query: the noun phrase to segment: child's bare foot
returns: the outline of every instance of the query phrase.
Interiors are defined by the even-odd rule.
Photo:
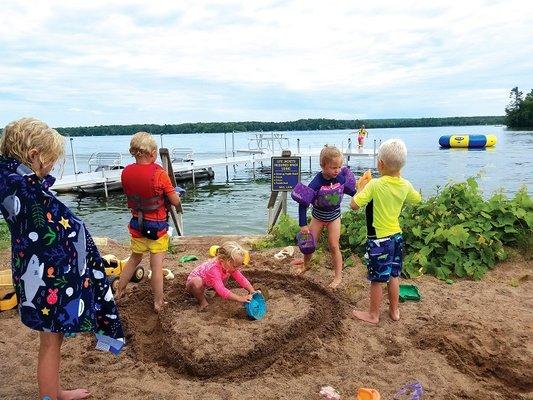
[[[368,312],[364,311],[353,310],[351,315],[355,318],[362,320],[369,323],[376,324],[379,322],[379,317],[376,317],[372,315]]]
[[[79,389],[69,390],[59,389],[58,394],[58,400],[74,400],[85,399],[91,396],[91,393],[86,389]]]
[[[204,311],[206,309],[209,304],[205,298],[199,305],[199,311]]]
[[[164,306],[168,304],[168,302],[163,301],[161,302],[154,303],[154,310],[158,315],[164,307]]]
[[[297,276],[298,275],[300,275],[304,273],[311,268],[307,265],[306,265],[304,260],[302,259],[296,259],[290,262],[291,266],[295,267]]]
[[[392,320],[394,321],[398,321],[400,318],[400,314],[399,309],[394,310],[390,309],[389,310],[389,314]]]
[[[302,264],[296,268],[296,275],[301,275],[303,274],[311,268],[308,266],[304,263],[305,264]]]
[[[333,289],[337,288],[341,282],[342,280],[342,278],[334,278],[333,281],[327,286]]]

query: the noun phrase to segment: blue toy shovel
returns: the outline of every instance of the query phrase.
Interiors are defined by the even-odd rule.
[[[249,302],[243,303],[248,317],[254,320],[261,320],[265,316],[267,311],[267,307],[265,299],[263,295],[259,292],[254,292]]]

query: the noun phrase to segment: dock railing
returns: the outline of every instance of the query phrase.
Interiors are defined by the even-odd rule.
[[[122,154],[118,152],[96,152],[91,154],[88,161],[89,168],[89,172],[93,172],[93,167],[95,167],[94,171],[117,169],[123,167],[122,160]]]

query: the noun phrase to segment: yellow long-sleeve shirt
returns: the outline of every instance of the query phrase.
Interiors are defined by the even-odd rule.
[[[402,177],[382,176],[382,177],[370,180],[363,190],[355,195],[353,200],[358,207],[363,207],[373,199],[373,225],[376,230],[376,237],[381,238],[402,232],[398,220],[404,202],[415,203],[421,201],[421,194],[415,190],[410,182]]]

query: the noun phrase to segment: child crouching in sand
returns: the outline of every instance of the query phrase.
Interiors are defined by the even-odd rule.
[[[389,312],[392,320],[397,321],[400,317],[398,305],[399,299],[399,277],[402,269],[403,251],[403,238],[398,219],[404,202],[416,203],[421,200],[420,194],[415,190],[410,182],[400,176],[400,171],[406,162],[407,150],[404,142],[398,139],[389,139],[381,144],[378,153],[378,167],[381,177],[368,182],[362,191],[358,192],[352,199],[351,208],[357,210],[372,202],[372,209],[366,215],[373,220],[367,222],[367,226],[375,228],[375,236],[372,231],[368,233],[367,249],[368,257],[368,278],[371,282],[369,312],[353,310],[353,316],[369,323],[378,323],[380,315],[380,305],[382,297],[382,283],[387,283],[389,300]]]
[[[239,270],[244,261],[245,251],[238,243],[229,241],[224,243],[221,247],[217,249],[216,257],[198,266],[189,274],[186,284],[186,290],[193,295],[198,300],[201,311],[209,305],[205,296],[206,288],[213,288],[220,297],[243,303],[248,302],[255,291],[252,285]],[[241,296],[234,293],[224,286],[230,276],[243,288],[249,291],[247,295]]]

